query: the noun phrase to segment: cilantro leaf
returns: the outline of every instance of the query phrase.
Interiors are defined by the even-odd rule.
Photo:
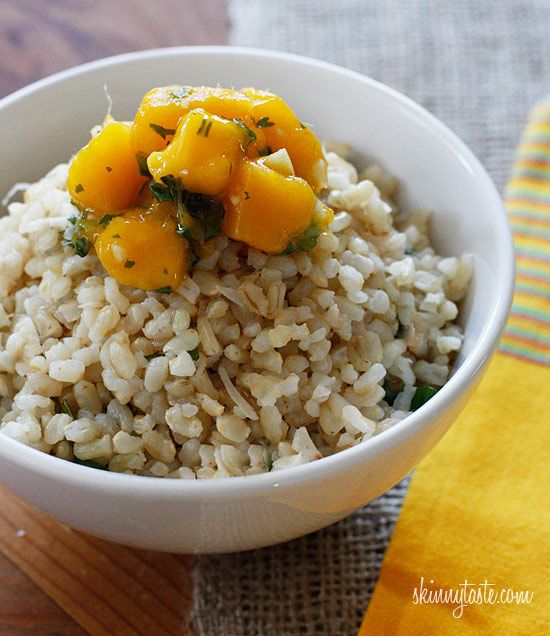
[[[81,257],[85,257],[89,252],[92,247],[92,243],[84,236],[80,236],[74,235],[70,241],[67,244],[71,246],[74,250],[77,255]]]
[[[429,386],[423,387],[418,387],[411,401],[411,410],[415,411],[425,404],[428,401],[437,393],[437,389],[433,387]]]
[[[384,381],[383,386],[385,393],[384,399],[389,406],[393,406],[395,400],[398,394],[402,391],[403,387],[403,383],[400,379],[393,376],[387,375]]]
[[[179,86],[172,89],[169,94],[170,98],[175,100],[179,100],[184,98],[188,96],[190,93],[185,87],[179,87]]]
[[[144,356],[147,361],[149,361],[158,357],[162,357],[164,354],[161,352],[155,352],[151,354],[149,354]]]
[[[115,215],[106,214],[100,218],[99,223],[102,227],[106,228],[112,220],[113,219]]]
[[[67,400],[63,400],[60,407],[61,412],[62,412],[70,416],[70,417],[74,419],[74,417]]]
[[[172,191],[170,187],[164,186],[152,180],[149,184],[149,188],[154,198],[158,201],[167,201],[174,200],[174,196]]]
[[[158,134],[165,140],[167,136],[171,135],[175,135],[176,130],[163,127],[163,126],[152,123],[148,124],[152,130]]]
[[[246,150],[250,145],[256,141],[257,137],[255,133],[243,120],[235,117],[232,121],[236,124],[241,128],[242,128],[245,134],[246,140],[245,146],[244,150]]]
[[[224,209],[221,203],[217,200],[198,193],[187,193],[185,204],[190,215],[200,223],[203,235],[202,240],[206,241],[217,236],[221,233],[224,215]]]
[[[151,177],[151,175],[147,163],[147,156],[142,153],[136,153],[136,160],[139,167],[139,171],[142,176]]]
[[[275,125],[274,122],[270,121],[268,116],[264,116],[259,119],[256,123],[256,127],[258,128],[262,128],[271,127]]]
[[[79,464],[79,465],[100,470],[108,470],[108,468],[92,460],[81,460],[77,458],[75,458],[73,463]]]
[[[204,137],[208,137],[208,135],[212,126],[212,122],[209,117],[203,117],[203,118],[199,127],[196,133],[198,135],[203,135]]]

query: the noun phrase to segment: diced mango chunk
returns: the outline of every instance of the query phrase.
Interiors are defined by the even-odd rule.
[[[290,107],[279,97],[268,92],[250,88],[239,90],[211,87],[166,86],[154,89],[146,94],[137,112],[132,129],[132,143],[136,154],[146,158],[151,152],[162,150],[171,140],[182,118],[192,109],[201,108],[211,114],[230,119],[241,119],[256,136],[256,140],[248,145],[247,154],[249,158],[256,158],[283,148],[287,149],[297,175],[307,180],[316,192],[326,185],[327,168],[321,145],[314,134],[300,122]]]
[[[134,204],[138,193],[145,180],[140,174],[133,149],[130,143],[130,124],[112,121],[104,126],[92,140],[76,154],[69,167],[67,186],[73,200],[82,208],[90,210],[98,215],[129,208]]]
[[[224,233],[231,238],[241,241],[257,249],[273,254],[283,251],[292,239],[300,235],[311,226],[316,208],[317,200],[311,188],[305,180],[295,177],[286,177],[257,162],[244,160],[226,195],[225,204],[226,212],[224,222]]]
[[[183,118],[172,141],[164,150],[150,154],[147,163],[151,174],[157,182],[162,182],[163,177],[170,176],[179,179],[184,188],[191,192],[199,193],[209,196],[217,196],[227,187],[234,168],[244,155],[244,150],[246,142],[244,129],[233,121],[209,113],[202,109],[194,109]]]
[[[327,166],[321,144],[311,130],[298,119],[290,107],[280,97],[252,88],[246,88],[241,91],[251,99],[251,106],[249,115],[255,123],[255,130],[259,130],[263,133],[267,150],[276,151],[285,147],[291,159],[296,175],[306,180],[316,192],[326,186]],[[263,149],[257,144],[258,151]]]
[[[193,87],[172,85],[153,89],[146,94],[136,114],[132,130],[132,142],[135,152],[146,157],[152,152],[163,149],[171,139],[181,120],[191,109],[202,108],[210,113],[230,119],[237,118],[244,119],[250,107],[250,99],[238,91],[219,87]]]
[[[187,241],[176,234],[176,225],[175,214],[171,203],[160,203],[147,212],[140,209],[129,210],[122,215],[114,218],[96,240],[95,247],[98,257],[108,274],[122,284],[145,290],[163,290],[176,289],[180,285],[188,271],[189,259],[189,250]]]

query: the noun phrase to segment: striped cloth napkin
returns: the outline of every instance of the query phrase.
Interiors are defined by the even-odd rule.
[[[382,567],[381,574],[360,630],[360,636],[408,636],[412,634],[509,635],[546,634],[550,623],[550,503],[548,492],[550,477],[550,102],[535,109],[519,148],[514,170],[506,191],[506,206],[514,230],[517,258],[517,282],[512,313],[500,349],[466,411],[416,471]]]

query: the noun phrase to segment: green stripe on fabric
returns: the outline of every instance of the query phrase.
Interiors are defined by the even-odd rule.
[[[546,271],[540,270],[534,267],[523,266],[522,264],[518,264],[517,269],[518,274],[521,274],[532,279],[539,280],[542,282],[550,281],[550,273]]]
[[[550,312],[545,312],[535,309],[530,308],[520,304],[514,303],[513,307],[513,311],[518,314],[523,314],[526,316],[531,316],[538,319],[543,321],[547,321],[550,327]]]
[[[511,187],[507,192],[507,196],[514,198],[515,197],[523,199],[533,200],[535,202],[539,201],[542,202],[550,201],[550,194],[541,193],[541,192],[534,189],[533,190],[522,188],[515,187]]]
[[[516,283],[516,290],[533,295],[544,298],[550,298],[550,290],[542,288],[535,285],[530,284],[526,283]]]
[[[550,365],[550,357],[540,353],[517,345],[506,341],[502,341],[499,348],[502,351],[530,360],[547,365]]]
[[[540,250],[535,247],[527,247],[523,245],[516,245],[516,253],[520,256],[531,256],[535,258],[539,258],[544,261],[544,260],[548,260],[550,263],[550,251],[542,249]]]
[[[550,216],[547,212],[543,211],[534,210],[522,204],[518,206],[515,202],[506,201],[505,206],[511,215],[515,216],[519,216],[527,220],[530,219],[534,221],[539,221],[541,220],[547,223],[550,223]]]
[[[542,150],[522,150],[519,156],[519,160],[526,160],[524,159],[539,161],[544,161],[544,162],[548,161],[550,164],[550,159],[548,150],[540,149]]]
[[[517,178],[533,178],[537,179],[550,177],[550,166],[546,167],[542,167],[538,168],[530,167],[520,167],[515,171],[513,176]]]
[[[539,342],[550,345],[550,337],[543,334],[538,333],[525,329],[520,328],[513,326],[508,326],[505,333],[513,334],[520,337],[523,337],[538,341]]]
[[[548,228],[533,226],[511,221],[511,226],[513,231],[527,234],[539,237],[546,238],[550,239],[550,223]]]
[[[547,259],[550,261],[550,252],[549,250],[533,248],[516,244],[515,250],[518,255],[525,255],[530,256],[544,260]]]
[[[546,143],[550,141],[550,132],[537,131],[532,133],[528,135],[525,141],[528,143]]]

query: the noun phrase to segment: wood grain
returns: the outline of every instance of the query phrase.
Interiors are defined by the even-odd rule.
[[[228,30],[226,0],[37,0],[0,0],[0,96],[4,96],[29,83],[63,69],[88,61],[129,51],[169,46],[225,43]]]
[[[50,74],[84,62],[129,51],[168,46],[226,43],[229,26],[225,0],[0,0],[0,97]],[[86,632],[62,610],[5,556],[0,553],[0,635],[5,636],[80,636]],[[189,564],[179,557],[131,550],[79,535],[82,542],[89,542],[89,550],[100,550],[103,561],[125,559],[140,572],[148,568],[171,574],[173,587]],[[13,558],[18,547],[25,545],[25,538],[15,536],[16,528],[9,525],[14,541],[10,552]],[[175,572],[173,558],[178,564]]]
[[[60,524],[23,503],[5,489],[0,488],[0,549],[90,634],[118,634],[126,636],[163,636],[167,634],[190,635],[189,614],[192,603],[191,575],[193,564],[192,557],[157,553],[130,548],[93,538]],[[19,618],[19,624],[34,618],[25,607],[26,614]]]
[[[67,615],[59,606],[44,593],[14,564],[5,557],[0,554],[0,635],[5,636],[29,636],[46,635],[83,636],[86,632],[71,619]]]

